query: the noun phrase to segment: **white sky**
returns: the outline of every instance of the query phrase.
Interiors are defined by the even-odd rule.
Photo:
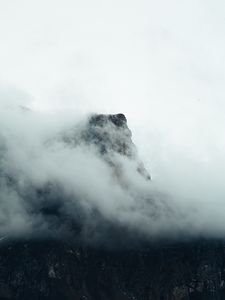
[[[184,203],[184,207],[193,204],[188,212],[192,215],[196,207],[196,216],[193,220],[209,220],[210,227],[218,217],[218,228],[224,231],[225,159],[225,13],[225,0],[111,0],[0,0],[0,104],[26,105],[36,110],[59,113],[63,121],[69,111],[70,115],[89,112],[110,113],[122,112],[126,115],[141,157],[152,175],[153,181],[161,190],[175,195],[175,199]],[[16,130],[9,111],[6,115],[9,126]],[[33,128],[28,128],[29,133],[33,133]],[[203,215],[201,219],[198,214],[201,210]],[[0,114],[5,111],[0,109]]]
[[[89,108],[105,110],[124,110],[128,113],[143,112],[146,116],[159,101],[168,102],[174,106],[174,102],[211,101],[222,101],[224,96],[223,87],[225,76],[224,68],[225,64],[224,56],[225,44],[225,6],[224,1],[190,0],[129,1],[125,0],[115,1],[65,0],[61,1],[43,0],[38,1],[26,0],[0,0],[0,37],[1,41],[0,54],[0,76],[1,80],[17,86],[30,94],[36,103],[36,107],[46,107],[52,105],[78,105],[83,109]]]
[[[157,163],[152,162],[152,157],[156,157],[156,161],[166,159],[163,153],[171,154],[170,159],[185,150],[185,156],[192,156],[205,162],[220,157],[224,152],[224,132],[225,94],[224,90],[225,74],[225,2],[221,0],[212,1],[206,0],[116,0],[112,1],[88,0],[6,0],[0,0],[0,82],[3,87],[8,85],[25,93],[25,98],[30,97],[32,101],[31,107],[41,110],[58,111],[67,110],[84,112],[88,111],[114,113],[119,112],[125,113],[141,151],[150,154],[152,168],[157,170]]]

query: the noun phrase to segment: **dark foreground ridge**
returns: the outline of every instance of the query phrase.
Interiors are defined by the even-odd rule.
[[[225,299],[225,268],[224,264],[225,260],[224,246],[217,242],[196,242],[171,246],[147,247],[139,249],[115,251],[75,246],[70,242],[50,241],[35,241],[5,242],[0,249],[0,299],[21,300],[79,300],[83,299],[96,300],[128,300],[133,299],[176,300],[203,299],[201,300]]]
[[[57,235],[34,238],[16,238],[2,237],[0,241],[0,300],[161,300],[225,300],[225,246],[223,241],[210,240],[168,241],[142,241],[132,232],[114,224],[113,225],[99,216],[97,224],[88,231],[88,227],[85,227],[85,233],[89,240],[97,233],[108,240],[107,245],[103,242],[88,243],[82,236],[82,221],[87,217],[80,207],[77,207],[77,215],[72,218],[67,214],[63,215],[62,205],[63,193],[55,186],[50,184],[44,188],[31,192],[33,196],[39,199],[40,206],[34,208],[42,214],[49,226],[53,227]],[[84,143],[95,147],[100,156],[113,168],[118,169],[117,154],[124,155],[136,163],[137,172],[147,180],[150,180],[150,176],[139,159],[136,148],[131,139],[131,132],[128,127],[126,117],[122,114],[115,115],[92,115],[77,140],[72,131],[63,135],[63,141],[70,144]],[[68,236],[58,226],[58,219],[65,223],[64,229],[71,229]],[[12,177],[7,184],[15,184]],[[49,203],[46,207],[44,203]],[[54,203],[51,207],[50,203]]]

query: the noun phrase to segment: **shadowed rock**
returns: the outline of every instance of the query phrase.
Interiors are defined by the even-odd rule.
[[[99,153],[102,159],[108,162],[113,168],[118,168],[118,162],[117,155],[124,156],[130,160],[136,163],[136,168],[137,172],[147,180],[150,180],[151,178],[144,165],[138,156],[137,148],[132,141],[132,133],[127,124],[127,120],[124,114],[119,113],[113,115],[99,114],[91,115],[88,119],[86,123],[77,131],[76,129],[72,129],[68,131],[63,133],[63,138],[66,143],[74,145],[76,148],[76,145],[83,144],[87,145],[94,146]]]

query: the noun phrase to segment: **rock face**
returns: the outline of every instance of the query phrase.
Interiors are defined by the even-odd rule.
[[[121,154],[131,159],[136,160],[137,164],[137,171],[147,180],[151,179],[150,175],[144,167],[143,163],[138,159],[137,150],[131,139],[132,135],[130,130],[127,125],[126,117],[122,114],[118,114],[114,115],[95,115],[90,117],[86,133],[84,137],[87,141],[89,140],[93,143],[98,147],[100,153],[104,156],[109,155],[107,159],[113,166],[114,162],[109,158],[112,156],[112,152]]]
[[[139,173],[147,180],[151,179],[150,175],[144,167],[143,163],[139,160],[136,147],[132,141],[132,135],[131,131],[128,127],[126,117],[121,113],[119,114],[111,115],[107,115],[99,114],[90,116],[87,123],[83,127],[78,134],[73,130],[64,133],[63,138],[66,143],[72,144],[76,145],[81,143],[95,147],[101,156],[101,158],[105,159],[112,167],[118,167],[117,159],[116,158],[116,154],[124,156],[127,158],[136,162],[136,168]]]
[[[147,241],[137,240],[134,232],[129,232],[117,225],[112,225],[102,219],[98,225],[116,245],[95,244],[89,244],[80,239],[81,225],[80,220],[86,216],[79,212],[73,221],[66,215],[62,215],[60,204],[61,191],[51,192],[54,188],[50,185],[34,192],[42,204],[45,198],[51,199],[46,203],[55,203],[51,206],[40,206],[41,214],[51,220],[60,216],[64,223],[69,223],[68,227],[73,229],[73,235],[64,236],[61,231],[57,236],[32,238],[4,238],[0,240],[0,300],[125,300],[220,300],[225,299],[225,249],[223,241],[207,240],[173,241]],[[116,155],[123,155],[128,159],[134,161],[137,170],[146,180],[150,180],[150,176],[138,158],[136,148],[131,139],[131,132],[128,128],[126,118],[122,113],[115,115],[97,115],[91,116],[86,124],[80,132],[79,138],[74,135],[74,131],[64,133],[62,138],[65,143],[73,144],[82,143],[94,148],[103,159],[113,168],[118,168],[119,162]],[[13,184],[13,180],[9,180],[9,184]]]

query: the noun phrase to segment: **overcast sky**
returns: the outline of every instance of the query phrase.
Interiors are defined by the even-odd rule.
[[[41,0],[37,1],[27,0],[0,0],[0,67],[1,101],[22,104],[27,101],[29,106],[36,110],[82,112],[105,112],[109,113],[122,112],[126,114],[133,133],[133,137],[146,161],[153,173],[162,175],[163,166],[170,163],[181,169],[177,174],[193,173],[193,168],[187,168],[189,161],[202,163],[204,167],[209,168],[212,177],[212,166],[219,165],[215,173],[221,172],[224,160],[224,120],[225,106],[224,102],[225,60],[225,3],[221,0],[212,1],[206,0],[160,0],[156,1],[134,0],[95,1],[85,0]]]
[[[181,109],[182,105],[199,101],[217,103],[222,105],[224,95],[223,86],[225,75],[224,69],[225,31],[225,5],[223,0],[211,1],[204,0],[192,1],[173,0],[145,1],[124,0],[114,1],[66,0],[62,1],[42,0],[38,1],[26,0],[9,0],[0,2],[0,75],[1,81],[13,85],[29,93],[38,108],[69,106],[78,107],[83,110],[122,111],[130,115],[135,114],[141,115],[147,118],[163,103],[167,106],[172,106],[171,110]]]
[[[216,230],[224,233],[225,157],[225,142],[224,138],[225,120],[225,94],[224,90],[225,76],[225,2],[221,0],[212,1],[206,0],[116,0],[112,1],[88,0],[0,0],[0,115],[0,119],[19,141],[21,136],[28,135],[31,141],[35,141],[38,125],[43,129],[46,123],[40,122],[32,127],[10,110],[6,113],[2,106],[9,107],[23,105],[46,114],[49,126],[53,112],[62,123],[69,116],[75,119],[86,112],[112,113],[123,112],[127,117],[129,126],[133,133],[133,139],[138,148],[139,153],[159,190],[174,195],[175,203],[184,203],[184,211],[189,204],[192,209],[187,209],[187,216],[192,216],[195,209],[194,219],[190,222],[203,227],[208,223],[211,231],[217,218]],[[12,137],[13,151],[22,151],[16,141]]]

